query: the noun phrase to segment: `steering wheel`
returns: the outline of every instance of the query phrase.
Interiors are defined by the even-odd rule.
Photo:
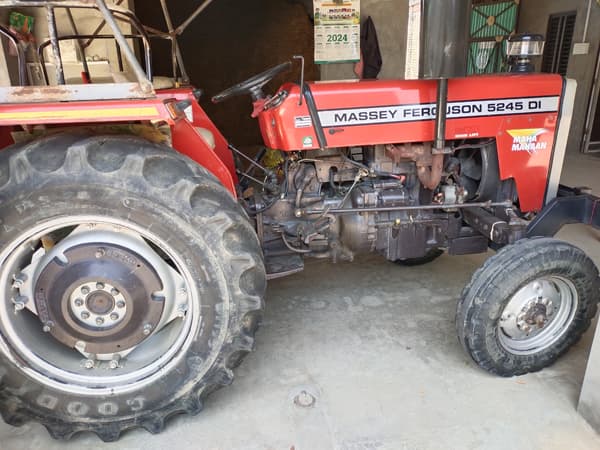
[[[212,97],[212,103],[220,103],[230,98],[245,94],[250,94],[253,101],[264,98],[264,94],[261,89],[278,74],[288,71],[291,67],[292,63],[288,61],[271,68],[242,82],[231,87]]]

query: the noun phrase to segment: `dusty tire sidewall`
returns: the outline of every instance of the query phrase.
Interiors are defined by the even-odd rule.
[[[197,333],[185,351],[181,350],[174,358],[179,360],[157,382],[125,394],[102,397],[82,397],[41,385],[29,378],[12,362],[3,356],[0,362],[1,389],[0,400],[3,411],[10,414],[26,408],[28,416],[37,418],[42,424],[64,420],[74,432],[76,422],[96,423],[134,420],[149,411],[157,411],[184,396],[193,388],[202,391],[202,381],[208,378],[228,330],[229,294],[225,274],[207,242],[212,237],[210,232],[200,233],[190,225],[191,218],[183,216],[181,210],[176,211],[164,206],[174,199],[164,198],[160,205],[155,202],[161,193],[155,192],[150,196],[133,188],[127,192],[104,185],[64,184],[61,180],[54,186],[47,184],[16,195],[0,206],[1,228],[0,245],[2,249],[25,230],[46,220],[63,216],[83,216],[88,214],[125,218],[139,226],[147,227],[152,223],[152,233],[159,238],[168,240],[168,244],[186,264],[202,307],[202,326],[195,328]],[[12,392],[19,392],[19,397],[13,396]]]
[[[492,372],[504,376],[518,375],[539,370],[551,364],[575,342],[587,328],[596,310],[596,305],[591,303],[597,301],[598,275],[596,267],[582,251],[568,244],[557,241],[549,244],[540,240],[538,244],[544,247],[543,270],[538,270],[536,259],[540,253],[539,247],[522,258],[527,261],[519,266],[529,265],[528,269],[519,271],[517,263],[497,264],[497,272],[486,280],[481,280],[473,286],[468,303],[468,310],[462,323],[463,343],[476,362]],[[561,335],[552,345],[538,352],[526,355],[512,353],[501,344],[499,337],[499,322],[504,310],[512,298],[521,288],[538,279],[552,276],[561,277],[573,283],[578,297],[574,316]],[[578,257],[573,259],[561,259],[561,252],[566,251],[578,251]]]

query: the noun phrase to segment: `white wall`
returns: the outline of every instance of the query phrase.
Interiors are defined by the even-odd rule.
[[[395,79],[404,77],[406,44],[406,31],[408,24],[408,0],[361,0],[361,11],[362,21],[371,16],[376,28],[383,61],[383,67],[378,79]],[[323,80],[357,79],[353,71],[354,64],[328,64],[321,66],[321,76]]]

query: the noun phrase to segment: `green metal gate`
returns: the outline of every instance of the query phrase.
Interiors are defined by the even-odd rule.
[[[468,60],[468,74],[478,74],[502,72],[506,71],[506,53],[505,40],[516,31],[520,0],[474,0],[471,18],[470,35],[470,46]]]

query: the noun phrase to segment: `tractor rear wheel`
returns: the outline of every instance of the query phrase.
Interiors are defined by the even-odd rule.
[[[589,326],[596,313],[599,293],[598,271],[595,265],[583,251],[569,243],[547,238],[535,238],[521,241],[503,248],[478,270],[464,290],[457,309],[456,323],[459,339],[465,349],[479,366],[492,373],[504,376],[513,376],[538,371],[550,365],[580,339]]]
[[[163,429],[165,420],[176,413],[199,413],[206,394],[232,382],[232,370],[253,347],[254,335],[261,318],[266,281],[264,265],[258,239],[246,216],[225,188],[204,169],[169,148],[134,137],[89,137],[78,135],[58,135],[0,152],[0,289],[3,300],[0,304],[0,410],[6,422],[17,426],[34,419],[44,425],[55,438],[67,439],[77,432],[92,431],[105,441],[116,441],[124,430],[140,426],[155,434]]]

